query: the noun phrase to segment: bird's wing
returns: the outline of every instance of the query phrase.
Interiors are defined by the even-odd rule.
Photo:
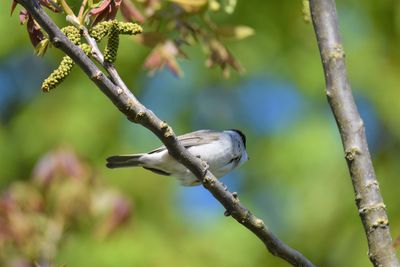
[[[178,136],[177,138],[185,148],[188,148],[197,145],[201,145],[206,144],[219,139],[221,133],[217,131],[209,130],[200,130],[198,131],[197,131]],[[162,146],[162,147],[156,149],[149,152],[149,154],[160,152],[166,150],[166,146]]]

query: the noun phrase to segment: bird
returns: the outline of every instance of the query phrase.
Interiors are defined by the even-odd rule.
[[[234,129],[222,131],[208,130],[199,130],[176,137],[186,149],[193,155],[206,162],[209,170],[216,178],[220,178],[234,169],[247,161],[248,157],[246,149],[246,137],[240,130]],[[177,177],[183,186],[195,186],[201,183],[187,168],[173,158],[168,152],[165,145],[147,153],[124,155],[117,155],[108,157],[106,165],[109,168],[134,167],[141,167],[145,169],[161,175]]]

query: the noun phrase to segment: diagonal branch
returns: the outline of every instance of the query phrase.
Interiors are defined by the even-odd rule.
[[[226,215],[230,215],[256,235],[265,245],[271,253],[285,260],[295,266],[314,266],[307,258],[278,239],[266,226],[262,220],[256,217],[244,206],[240,202],[236,194],[229,192],[225,186],[215,178],[215,177],[207,168],[206,164],[199,159],[190,154],[180,143],[177,139],[170,126],[158,118],[155,114],[140,103],[125,85],[112,65],[102,64],[111,75],[112,81],[107,77],[98,68],[84,53],[79,47],[72,44],[43,10],[34,4],[33,0],[17,0],[21,5],[25,7],[40,25],[48,34],[51,42],[73,59],[99,88],[128,119],[134,122],[142,125],[154,133],[165,145],[172,156],[191,171],[223,206],[226,208]]]
[[[364,125],[356,107],[348,80],[344,57],[345,57],[339,33],[335,4],[334,0],[310,0],[310,8],[325,74],[327,97],[338,126],[345,152],[345,156],[351,176],[354,189],[357,207],[362,221],[368,241],[369,251],[369,258],[375,266],[400,266],[392,245],[392,240],[389,229],[389,223],[384,202],[380,192],[379,186],[372,163],[366,138]]]

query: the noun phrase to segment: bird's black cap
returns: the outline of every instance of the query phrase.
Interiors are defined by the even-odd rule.
[[[239,134],[243,142],[245,149],[246,147],[246,137],[244,133],[237,129],[231,129],[231,131],[233,131]]]

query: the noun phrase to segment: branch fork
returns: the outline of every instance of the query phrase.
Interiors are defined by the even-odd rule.
[[[203,185],[226,209],[225,215],[230,215],[236,220],[255,234],[272,254],[285,260],[294,266],[300,266],[313,267],[314,265],[305,257],[299,252],[293,249],[281,241],[267,228],[262,220],[254,216],[239,200],[237,193],[232,193],[227,190],[226,186],[219,182],[206,166],[203,166],[202,160],[189,153],[176,137],[171,127],[156,116],[153,112],[142,105],[135,97],[120,77],[113,64],[104,61],[104,58],[97,46],[90,37],[87,30],[83,29],[83,34],[88,42],[91,46],[92,50],[97,56],[95,59],[99,61],[111,77],[111,80],[102,72],[98,68],[80,48],[76,46],[61,32],[57,26],[42,9],[35,6],[32,0],[17,0],[19,4],[25,7],[48,34],[51,41],[59,48],[74,60],[98,87],[129,120],[140,124],[148,129],[156,135],[164,144],[168,150],[169,154],[187,168],[201,181]]]

